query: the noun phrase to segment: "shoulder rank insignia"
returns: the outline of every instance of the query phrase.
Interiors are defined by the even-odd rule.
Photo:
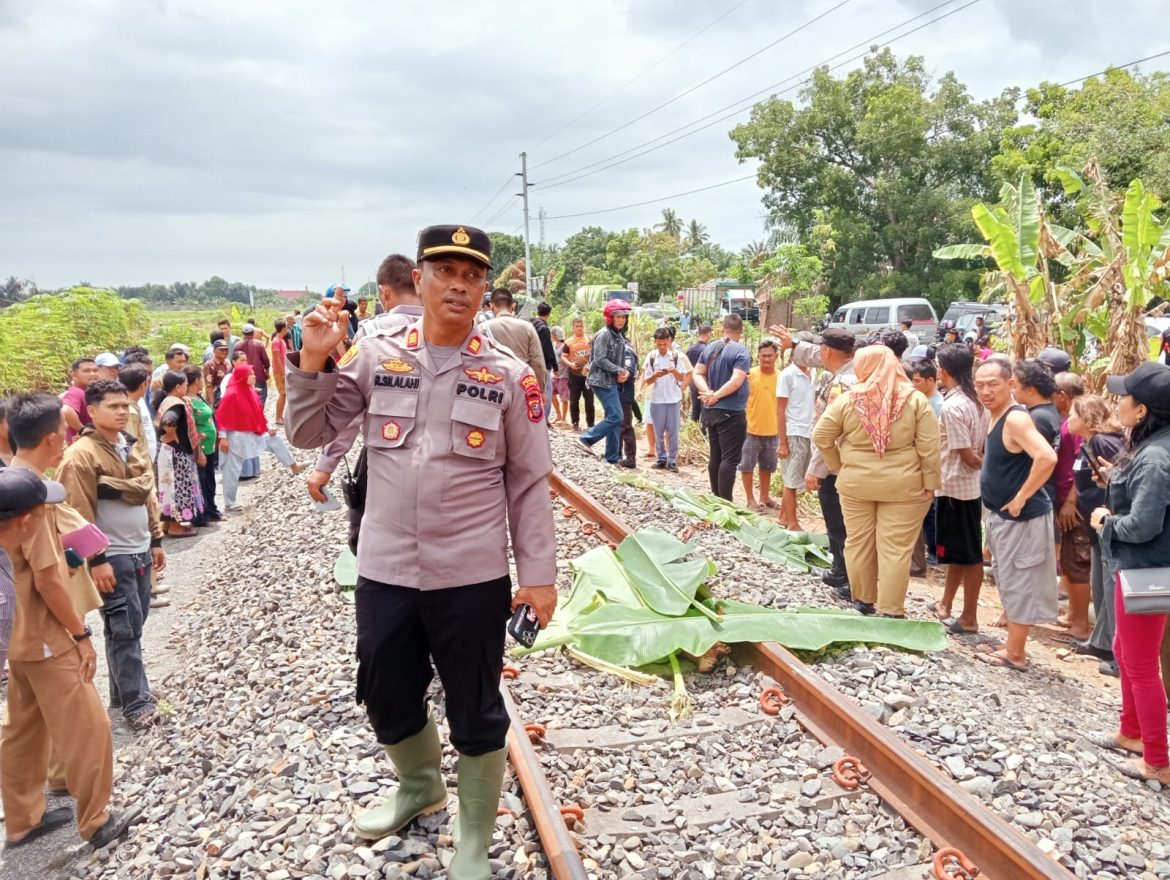
[[[486,384],[496,384],[503,380],[503,376],[491,372],[485,368],[471,369],[465,368],[463,371],[468,378]]]
[[[400,425],[395,420],[388,420],[382,427],[381,433],[384,439],[388,441],[392,441],[397,440],[400,435],[401,431]]]
[[[405,343],[407,348],[412,349],[417,349],[419,342],[419,333],[417,327],[411,327],[407,334],[406,341]]]
[[[478,355],[482,348],[483,342],[480,336],[476,335],[469,340],[465,350],[471,354]]]
[[[472,239],[463,227],[459,227],[452,235],[452,242],[457,245],[464,246],[468,245]]]
[[[412,372],[414,368],[409,362],[399,358],[393,358],[383,362],[381,365],[384,370],[395,373],[405,373]]]
[[[355,344],[350,346],[337,363],[338,368],[344,367],[356,357],[359,351],[359,344]]]
[[[467,445],[472,448],[480,448],[484,443],[486,438],[482,431],[474,429],[467,433],[466,438]]]
[[[543,411],[542,394],[538,380],[532,375],[525,375],[520,379],[520,384],[525,396],[528,419],[535,424],[543,421]]]

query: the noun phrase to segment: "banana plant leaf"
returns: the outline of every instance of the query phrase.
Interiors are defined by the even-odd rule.
[[[640,597],[649,608],[661,615],[678,616],[683,614],[691,607],[714,622],[720,621],[720,615],[695,599],[696,591],[714,571],[714,566],[704,558],[682,560],[695,550],[695,545],[682,542],[662,530],[649,528],[630,533],[617,547],[616,556]]]
[[[717,624],[692,609],[681,617],[666,618],[646,608],[637,609],[614,605],[604,606],[570,623],[572,642],[585,652],[619,665],[636,667],[660,661],[679,650],[697,656],[703,654],[716,643],[776,642],[794,650],[819,651],[832,644],[851,643],[882,644],[913,651],[931,651],[945,649],[947,642],[941,623],[869,617],[851,614],[781,611],[735,602],[722,602],[717,605],[723,613],[722,622]]]
[[[338,585],[346,589],[352,589],[356,587],[357,581],[356,559],[347,547],[336,561],[333,571],[333,576]]]

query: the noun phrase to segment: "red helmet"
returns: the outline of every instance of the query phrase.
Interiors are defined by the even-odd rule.
[[[632,311],[632,306],[624,300],[620,299],[613,299],[606,303],[603,310],[603,316],[607,326],[612,326],[614,316],[618,314],[624,314],[628,316]]]

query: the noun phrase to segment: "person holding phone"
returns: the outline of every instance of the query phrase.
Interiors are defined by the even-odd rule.
[[[654,333],[655,351],[647,355],[643,382],[651,388],[649,405],[654,433],[654,446],[657,451],[657,460],[653,468],[678,471],[677,461],[681,415],[682,388],[692,367],[683,353],[671,348],[671,335],[668,329],[660,327]]]
[[[447,801],[438,728],[425,702],[435,666],[441,679],[452,744],[459,754],[457,768],[460,803],[450,878],[490,878],[488,851],[497,814],[509,720],[499,688],[509,613],[530,605],[541,626],[547,626],[556,605],[556,541],[547,481],[552,465],[541,383],[530,369],[473,323],[489,279],[491,243],[486,232],[467,226],[431,226],[420,232],[414,281],[424,306],[421,318],[362,338],[337,362],[330,356],[345,334],[345,314],[338,298],[326,299],[303,319],[302,351],[288,355],[286,430],[291,444],[304,449],[327,445],[356,418],[364,419],[369,487],[357,549],[357,696],[396,771],[400,786],[388,800],[355,817],[356,834],[367,839],[386,838],[421,815],[441,810]],[[509,529],[520,589],[513,595],[509,567]]]

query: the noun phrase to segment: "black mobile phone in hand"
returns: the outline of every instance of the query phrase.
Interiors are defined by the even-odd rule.
[[[523,604],[518,607],[508,623],[507,631],[518,643],[529,648],[534,644],[540,629],[539,621],[534,609],[529,604]]]

